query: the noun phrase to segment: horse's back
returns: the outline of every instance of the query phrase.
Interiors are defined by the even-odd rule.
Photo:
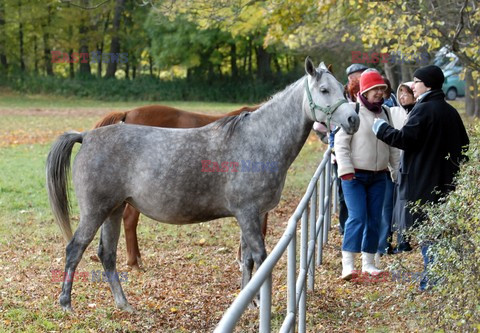
[[[222,116],[211,115],[185,111],[164,105],[151,105],[147,106],[141,107],[128,111],[125,119],[125,123],[170,128],[195,128],[204,126],[222,117]]]

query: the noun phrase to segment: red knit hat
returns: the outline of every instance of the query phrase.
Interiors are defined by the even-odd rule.
[[[370,69],[363,72],[360,78],[360,93],[363,94],[369,90],[373,89],[373,88],[381,86],[387,88],[387,86],[379,72],[373,69]]]

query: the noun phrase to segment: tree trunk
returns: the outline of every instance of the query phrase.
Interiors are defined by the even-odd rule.
[[[97,43],[96,52],[97,50],[97,77],[101,79],[103,67],[102,66],[103,62],[101,57],[102,57],[104,45],[103,40],[101,43]]]
[[[412,81],[412,77],[410,76],[410,72],[408,67],[402,60],[400,67],[401,65],[401,82],[405,82]]]
[[[125,4],[125,0],[117,0],[116,3],[114,16],[113,20],[112,33],[111,47],[110,52],[113,53],[120,53],[120,42],[119,38],[118,33],[120,29],[120,22],[122,15],[123,9]],[[107,71],[105,77],[108,78],[114,78],[117,67],[117,62],[110,61],[107,67]]]
[[[75,71],[74,64],[73,62],[69,62],[69,76],[72,80],[75,76]],[[69,25],[68,28],[67,33],[68,31],[68,38],[71,40],[73,37],[73,29],[72,25]],[[69,51],[69,58],[71,58],[73,52],[73,48],[70,48]]]
[[[386,77],[390,80],[391,85],[392,89],[393,89],[398,86],[398,81],[395,74],[394,67],[395,65],[392,66],[388,63],[384,63],[384,69]]]
[[[19,24],[19,32],[18,30],[19,36],[19,50],[20,68],[23,73],[25,70],[24,53],[24,49],[23,30],[22,16],[21,9],[22,5],[21,0],[19,0],[18,3]]]
[[[104,42],[106,33],[108,28],[110,15],[110,10],[106,15],[102,37],[102,38],[101,42],[99,46],[97,46],[97,52],[101,53],[100,54],[100,61],[98,61],[97,73],[97,77],[101,78],[103,69],[102,65],[101,56],[103,54],[104,46]]]
[[[236,51],[236,45],[234,41],[230,46],[231,46],[230,51],[230,58],[231,72],[232,78],[236,79],[237,78],[238,78],[237,56]]]
[[[80,40],[80,46],[79,50],[80,54],[80,67],[79,72],[80,76],[86,77],[91,75],[90,59],[84,55],[87,54],[89,53],[88,46],[88,33],[89,29],[87,25],[88,19],[87,13],[82,13],[82,17],[79,28]],[[85,8],[89,6],[89,0],[82,0],[82,4]]]
[[[69,75],[72,80],[75,76],[75,71],[74,64],[73,62],[69,62]],[[74,49],[70,49],[69,52],[69,56],[70,60],[72,58],[73,50]]]
[[[47,75],[50,76],[54,76],[53,69],[51,55],[51,50],[49,41],[50,37],[48,29],[50,28],[51,22],[51,17],[52,13],[51,9],[51,5],[47,5],[47,23],[42,25],[43,31],[44,53],[45,70]]]
[[[34,73],[37,74],[38,74],[38,57],[37,59],[38,50],[37,35],[34,35],[33,39],[34,49],[34,54],[33,52],[34,60]]]
[[[253,48],[252,37],[249,38],[248,56],[248,76],[252,77],[252,50]]]
[[[5,38],[5,33],[1,33],[0,36],[0,63],[4,70],[8,70],[8,64],[6,55]],[[4,32],[5,30],[5,14],[4,3],[2,0],[0,3],[0,31]]]
[[[271,65],[270,67],[271,55],[262,47],[260,46],[256,48],[257,68],[257,75],[260,79],[265,81],[271,78]]]
[[[153,58],[150,54],[149,56],[149,68],[150,76],[153,77],[154,77],[153,68]]]
[[[472,72],[470,69],[466,69],[465,78],[466,83],[465,86],[465,106],[466,114],[469,116],[474,116],[475,112],[475,99],[476,101],[475,95],[476,91],[473,78],[472,76]]]
[[[475,104],[474,113],[474,117],[479,118],[480,118],[480,98],[479,93],[480,95],[480,89],[477,81],[474,82],[475,87],[474,92],[475,90]]]
[[[49,45],[49,35],[48,33],[44,33],[43,37],[44,41],[44,55],[45,69],[46,73],[49,77],[54,75],[53,70],[51,55],[51,49]]]

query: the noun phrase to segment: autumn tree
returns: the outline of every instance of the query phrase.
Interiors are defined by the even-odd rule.
[[[384,3],[363,3],[359,1],[355,2],[356,10],[366,11],[368,15],[361,25],[362,36],[365,36],[364,43],[369,47],[388,46],[385,50],[399,51],[406,54],[417,54],[425,50],[429,52],[437,51],[441,46],[447,46],[460,58],[465,67],[467,86],[466,111],[468,115],[480,117],[480,96],[478,96],[480,80],[480,7],[477,0],[445,0],[441,1],[429,0],[401,1],[396,0]],[[378,11],[387,15],[377,15]]]

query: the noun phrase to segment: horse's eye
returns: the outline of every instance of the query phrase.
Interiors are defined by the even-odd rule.
[[[322,88],[319,90],[323,93],[328,93],[328,90],[326,88]]]

